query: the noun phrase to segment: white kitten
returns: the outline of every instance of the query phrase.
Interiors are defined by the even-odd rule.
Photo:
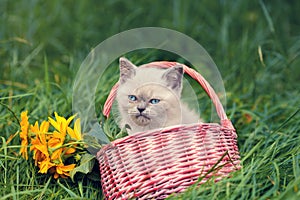
[[[182,87],[183,67],[178,65],[169,69],[147,68],[137,67],[125,58],[120,58],[120,76],[119,83],[120,83],[117,94],[118,109],[120,114],[121,119],[119,123],[120,128],[124,128],[127,123],[130,128],[127,133],[131,134],[137,132],[160,128],[173,125],[195,123],[200,121],[199,117],[184,104],[180,101]]]

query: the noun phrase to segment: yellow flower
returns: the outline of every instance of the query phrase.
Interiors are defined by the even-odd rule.
[[[47,173],[50,168],[54,166],[55,166],[55,164],[51,162],[52,161],[48,158],[47,158],[43,160],[39,162],[38,162],[40,170],[39,169],[39,173]]]
[[[31,145],[29,150],[33,152],[33,158],[35,161],[35,165],[39,167],[39,173],[49,173],[53,174],[56,179],[60,177],[65,178],[70,176],[69,172],[76,167],[76,164],[70,164],[66,166],[64,162],[74,155],[77,149],[77,145],[80,144],[82,139],[80,123],[80,119],[77,119],[74,124],[74,128],[71,128],[69,125],[74,118],[75,114],[67,119],[60,116],[55,112],[55,120],[49,117],[47,121],[43,121],[40,125],[36,121],[34,125],[30,125],[28,121],[27,110],[21,113],[20,129],[21,129],[20,133],[21,143],[20,153],[27,161],[28,157],[28,145]],[[49,132],[49,127],[50,125],[54,127],[55,130],[53,132]]]
[[[21,114],[21,120],[20,124],[21,128],[20,136],[21,140],[21,144],[20,153],[24,159],[28,160],[28,152],[27,148],[28,144],[28,132],[29,126],[28,117],[27,115],[28,111],[23,111]]]
[[[80,119],[75,120],[74,131],[73,129],[69,127],[70,122],[74,119],[75,115],[71,116],[70,118],[66,119],[65,118],[60,116],[55,112],[55,114],[56,122],[54,119],[50,118],[49,117],[49,121],[54,128],[56,129],[53,133],[51,137],[48,142],[49,147],[52,148],[60,148],[55,150],[54,151],[51,156],[51,160],[58,160],[61,164],[62,162],[62,153],[65,155],[71,154],[75,152],[77,150],[71,146],[66,146],[67,144],[66,142],[65,144],[66,137],[66,133],[74,140],[81,140],[81,134]],[[61,147],[65,145],[66,147]],[[74,147],[76,146],[75,144]]]
[[[55,111],[54,115],[55,114],[56,121],[53,119],[49,117],[48,118],[51,125],[60,133],[64,135],[66,134],[66,131],[68,126],[70,122],[74,119],[75,115],[72,116],[67,119],[64,119],[66,118],[59,116]]]
[[[69,127],[67,128],[67,132],[69,136],[70,136],[72,140],[78,141],[82,140],[81,131],[80,120],[79,118],[75,121],[74,125],[74,129],[73,129]],[[66,149],[65,153],[66,155],[74,153],[77,150],[75,149],[77,145],[75,144],[70,147]]]
[[[48,118],[50,123],[56,130],[54,131],[52,136],[50,140],[49,138],[49,147],[54,148],[56,148],[63,145],[65,140],[67,129],[71,121],[74,119],[75,115],[71,116],[70,118],[66,119],[65,118],[60,116],[55,112],[55,115],[56,121],[50,117]]]
[[[74,154],[72,153],[76,152],[76,149],[72,147],[66,147],[65,149],[64,147],[65,155]],[[71,146],[75,146],[77,145],[73,145]]]
[[[54,131],[49,140],[48,143],[49,148],[52,148],[53,151],[51,155],[51,160],[58,160],[60,163],[63,162],[61,156],[63,149],[62,145],[63,146],[65,138],[65,134],[61,134],[60,132]]]
[[[58,159],[59,163],[62,163],[63,162],[61,156],[63,149],[61,148],[59,148],[55,150],[51,155],[51,160],[55,162],[57,162]]]
[[[69,172],[74,169],[76,165],[75,164],[65,165],[63,163],[56,165],[55,170],[54,172],[53,170],[54,176],[55,180],[56,179],[60,177],[65,178],[69,176],[70,176]]]
[[[50,156],[49,155],[48,146],[46,138],[46,134],[38,131],[37,130],[36,137],[31,140],[31,144],[30,151],[33,151],[34,153],[33,158],[35,161],[35,165],[37,165],[39,161],[40,162],[46,159],[49,159]],[[34,127],[33,125],[31,128],[33,130],[38,129],[38,126],[37,121]],[[44,124],[43,123],[43,128],[46,127],[48,127]],[[46,129],[47,128],[43,129],[46,130]]]
[[[56,148],[63,145],[65,139],[65,135],[60,133],[56,131],[54,131],[52,135],[51,136],[51,137],[48,142],[49,146],[49,147],[54,148]]]
[[[33,127],[31,124],[30,129],[31,132],[36,134],[41,133],[45,134],[48,133],[49,126],[49,122],[48,121],[44,121],[42,122],[40,128],[38,122],[36,121]]]
[[[80,120],[79,118],[75,121],[74,125],[74,129],[73,129],[69,127],[67,129],[68,134],[69,134],[72,139],[77,140],[77,141],[82,139],[81,135],[81,131]]]
[[[45,155],[45,154],[38,150],[37,150],[35,151],[34,152],[33,158],[35,161],[35,166],[36,166],[40,165],[38,163],[44,160],[50,159],[49,158],[49,157]]]

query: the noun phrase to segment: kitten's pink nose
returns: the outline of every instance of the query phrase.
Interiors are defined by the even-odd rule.
[[[137,108],[140,113],[142,113],[145,109],[146,108]]]

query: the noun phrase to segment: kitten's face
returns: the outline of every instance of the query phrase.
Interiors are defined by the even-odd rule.
[[[139,87],[135,89],[130,93],[127,96],[127,105],[123,105],[124,110],[126,110],[130,120],[134,123],[139,126],[149,126],[149,128],[162,127],[167,123],[168,119],[174,117],[174,115],[180,115],[180,113],[176,113],[172,112],[172,108],[178,108],[180,105],[178,98],[171,90],[164,86],[156,83],[146,84]],[[124,95],[123,98],[126,98]]]
[[[181,109],[180,98],[182,86],[183,68],[178,66],[163,70],[163,69],[137,67],[128,60],[124,58],[120,58],[120,75],[119,86],[117,94],[118,107],[119,109],[121,120],[120,125],[122,129],[127,123],[131,128],[133,132],[141,131],[163,127],[173,124],[180,124],[181,120]]]

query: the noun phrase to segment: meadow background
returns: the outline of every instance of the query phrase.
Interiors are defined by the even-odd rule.
[[[208,52],[216,63],[223,78],[227,95],[227,113],[237,130],[239,146],[243,168],[228,178],[217,183],[209,182],[198,188],[192,188],[180,196],[170,199],[300,199],[300,193],[300,85],[300,1],[295,0],[283,1],[218,0],[186,1],[182,0],[150,1],[102,1],[90,0],[86,1],[56,0],[48,1],[36,0],[20,1],[0,0],[0,155],[0,199],[102,199],[99,177],[77,176],[74,183],[68,179],[55,180],[49,175],[38,174],[33,162],[26,161],[17,155],[20,142],[17,136],[8,143],[7,139],[21,129],[14,115],[19,118],[21,111],[28,110],[32,121],[46,119],[55,111],[64,116],[70,116],[72,111],[72,88],[75,75],[81,63],[91,50],[95,46],[107,38],[122,31],[139,27],[152,26],[169,28],[182,32],[198,41]],[[103,102],[119,73],[107,73],[107,84],[100,86],[99,105]],[[145,58],[152,60],[164,58],[160,55],[152,54]]]

